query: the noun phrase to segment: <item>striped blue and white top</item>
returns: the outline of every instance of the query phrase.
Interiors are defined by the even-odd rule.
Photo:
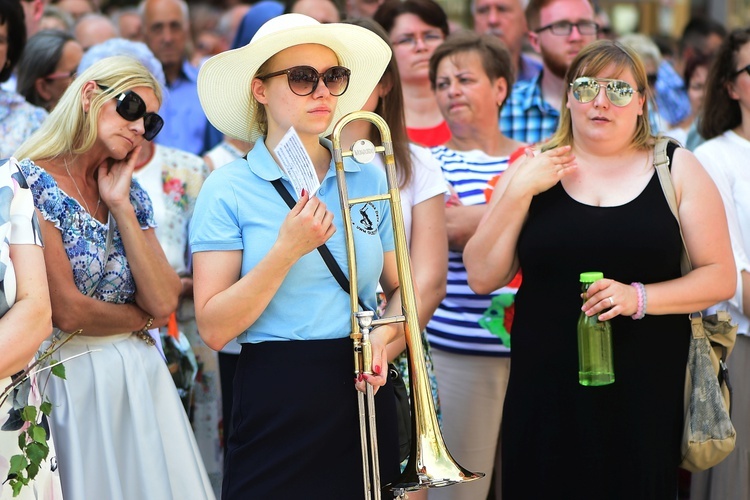
[[[518,287],[507,286],[488,295],[478,295],[469,288],[461,252],[450,251],[449,255],[446,296],[427,325],[428,340],[433,348],[464,354],[491,356],[508,356],[510,352],[510,323],[512,319],[514,298]],[[430,149],[440,164],[446,181],[453,187],[463,205],[477,205],[486,203],[485,192],[489,181],[508,168],[508,157],[492,157],[479,150],[467,151],[455,151],[442,146]]]

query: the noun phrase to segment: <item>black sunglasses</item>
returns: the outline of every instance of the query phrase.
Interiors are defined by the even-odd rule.
[[[161,116],[153,112],[147,112],[146,104],[138,94],[131,90],[128,90],[114,97],[118,101],[116,105],[116,110],[121,117],[128,121],[133,122],[141,118],[144,118],[144,138],[149,141],[153,140],[163,127],[164,121]],[[105,91],[109,90],[109,87],[98,84],[99,88]]]
[[[277,76],[286,75],[289,87],[292,92],[299,96],[307,96],[313,93],[316,89],[321,78],[332,96],[341,96],[348,88],[351,71],[347,68],[340,66],[333,66],[321,74],[315,68],[308,66],[298,66],[256,77],[262,81]]]

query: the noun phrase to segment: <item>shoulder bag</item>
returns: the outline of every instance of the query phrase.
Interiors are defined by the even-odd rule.
[[[719,311],[714,314],[704,316],[700,311],[689,315],[692,333],[689,350],[685,382],[684,403],[685,412],[681,452],[682,460],[680,467],[692,472],[702,471],[718,464],[734,449],[736,434],[730,418],[731,388],[726,361],[735,343],[737,326],[731,324],[731,317],[727,311]],[[663,190],[671,210],[679,224],[678,207],[669,167],[673,151],[679,146],[669,139],[662,137],[657,140],[654,152],[654,164]],[[692,268],[681,225],[680,227],[683,249],[681,257],[682,275],[688,274]]]

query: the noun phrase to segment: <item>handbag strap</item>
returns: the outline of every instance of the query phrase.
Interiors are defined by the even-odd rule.
[[[108,231],[106,239],[105,255],[103,261],[105,267],[111,251],[114,233],[114,229],[115,221],[110,212],[108,219]],[[97,288],[103,279],[105,273],[103,271],[101,276],[97,283],[88,290],[86,294],[88,297],[92,297]],[[52,337],[57,337],[64,332],[58,328],[53,328]]]
[[[681,264],[681,269],[683,276],[692,270],[692,266],[680,221],[675,191],[669,167],[673,158],[674,150],[680,145],[672,139],[667,137],[659,137],[655,145],[654,152],[654,164],[664,195],[673,214],[678,223],[682,243]]]
[[[343,272],[335,259],[326,245],[322,243],[317,249],[329,270],[337,282],[346,293],[350,293],[350,282]],[[284,200],[291,210],[295,206],[295,202],[288,190],[283,185],[280,179],[276,179],[271,182],[276,190]],[[364,311],[370,310],[358,296],[358,302]]]
[[[106,238],[106,244],[104,257],[103,261],[105,267],[111,251],[113,241],[115,221],[110,212],[108,219],[108,230]],[[104,274],[102,271],[102,275],[95,285],[88,290],[87,296],[91,297],[103,279]]]

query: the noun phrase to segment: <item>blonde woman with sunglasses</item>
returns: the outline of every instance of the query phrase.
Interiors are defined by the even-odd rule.
[[[92,65],[72,82],[42,127],[19,148],[20,167],[29,182],[36,208],[43,218],[41,228],[52,309],[53,337],[67,341],[55,356],[64,361],[66,379],[50,377],[45,393],[53,405],[51,423],[58,446],[58,460],[63,494],[70,499],[211,499],[215,498],[187,418],[167,368],[148,330],[165,324],[176,305],[181,286],[154,234],[155,223],[151,199],[131,176],[143,141],[153,140],[163,124],[158,112],[162,94],[157,80],[143,65],[128,56],[105,58]],[[68,340],[70,332],[82,331]]]
[[[694,270],[683,277],[680,271],[681,242],[678,223],[669,208],[653,166],[653,140],[647,117],[649,89],[643,64],[633,50],[617,42],[600,40],[582,49],[568,70],[560,126],[551,140],[510,167],[494,193],[489,210],[464,252],[471,287],[481,294],[504,284],[521,268],[524,279],[517,294],[513,333],[513,358],[503,417],[503,498],[652,499],[676,498],[683,418],[683,393],[690,329],[686,316],[734,294],[735,270],[721,198],[710,177],[691,153],[679,147],[674,150],[671,170],[679,205],[679,214]],[[577,320],[581,311],[612,322],[615,383],[600,387],[585,387],[578,384]],[[606,276],[592,285],[582,308],[579,273],[599,270]]]
[[[376,392],[381,484],[385,485],[398,475],[398,449],[394,393],[387,379],[387,344],[401,336],[403,328],[380,326],[372,331],[373,373],[354,380],[350,296],[333,277],[317,249],[325,243],[341,270],[347,269],[343,221],[330,141],[325,139],[342,116],[362,108],[379,81],[392,55],[388,46],[377,34],[358,26],[337,23],[323,24],[301,14],[284,14],[264,23],[247,45],[215,56],[201,66],[197,90],[208,119],[223,134],[255,144],[247,156],[217,169],[208,177],[199,195],[191,224],[196,316],[199,333],[208,346],[218,350],[235,339],[242,345],[234,380],[232,419],[229,426],[222,499],[356,499],[364,497],[357,396],[369,383]],[[359,296],[369,310],[375,310],[378,281],[388,299],[387,316],[401,310],[401,305],[388,203],[379,200],[351,210],[357,260]],[[288,163],[282,162],[276,148],[292,126],[313,166],[309,171],[321,184],[314,192],[293,188]],[[347,157],[344,166],[348,195],[353,198],[385,192],[385,176],[375,165],[359,165]],[[334,481],[325,480],[333,466],[336,471]]]

